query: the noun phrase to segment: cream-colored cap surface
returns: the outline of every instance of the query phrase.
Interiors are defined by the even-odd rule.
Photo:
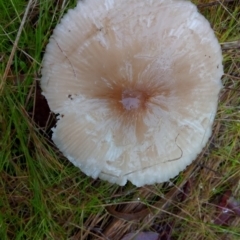
[[[94,178],[98,177],[123,186],[128,180],[137,186],[163,182],[175,176],[195,159],[207,142],[211,134],[212,125],[216,112],[219,92],[222,86],[221,79],[223,72],[221,48],[207,20],[198,13],[196,6],[185,0],[86,0],[78,3],[75,9],[69,10],[55,29],[46,50],[43,61],[41,84],[42,89],[52,111],[58,115],[57,125],[53,130],[53,140],[56,145],[69,160],[86,174]]]

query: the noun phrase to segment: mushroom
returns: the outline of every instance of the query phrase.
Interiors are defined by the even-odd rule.
[[[76,8],[69,10],[55,29],[47,46],[43,61],[41,87],[51,109],[58,117],[57,125],[53,130],[52,138],[55,144],[68,159],[86,174],[94,178],[99,178],[124,186],[128,180],[137,186],[164,182],[174,177],[195,159],[206,144],[211,134],[213,121],[216,113],[219,93],[222,86],[221,79],[223,72],[221,48],[208,22],[197,10],[196,6],[190,2],[183,0],[89,0],[78,2]]]

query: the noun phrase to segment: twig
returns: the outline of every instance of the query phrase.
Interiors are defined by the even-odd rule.
[[[223,0],[221,1],[214,1],[209,3],[205,3],[199,4],[196,6],[199,8],[204,8],[213,6],[223,4],[234,2],[237,0]]]
[[[221,46],[222,50],[238,49],[240,49],[240,40],[235,40],[237,41],[227,42],[221,43]]]
[[[28,4],[25,11],[24,15],[19,28],[18,31],[15,41],[14,41],[12,50],[5,69],[4,76],[3,74],[2,80],[0,84],[0,94],[1,94],[5,84],[8,74],[10,70],[10,67],[13,61],[14,54],[15,54],[20,37],[27,17],[31,6],[33,1],[34,0],[29,0]]]

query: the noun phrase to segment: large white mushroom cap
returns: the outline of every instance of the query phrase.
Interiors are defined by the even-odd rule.
[[[53,141],[68,159],[85,173],[94,178],[98,177],[123,186],[129,180],[137,186],[162,182],[166,181],[175,176],[196,158],[209,139],[217,107],[218,95],[222,85],[220,80],[223,73],[221,50],[213,31],[205,18],[198,13],[196,6],[185,0],[87,0],[78,3],[77,7],[66,14],[54,31],[46,50],[43,62],[41,85],[44,94],[52,111],[59,115],[57,126],[53,130]]]

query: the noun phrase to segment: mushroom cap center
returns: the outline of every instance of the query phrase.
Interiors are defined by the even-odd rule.
[[[122,98],[120,102],[121,102],[124,109],[127,110],[135,110],[144,107],[146,99],[146,97],[144,93],[138,90],[127,89],[122,92]]]

